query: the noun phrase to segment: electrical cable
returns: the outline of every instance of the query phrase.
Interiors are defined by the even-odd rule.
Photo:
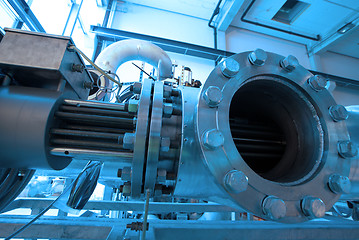
[[[68,45],[68,49],[71,49],[76,51],[97,70],[102,74],[108,78],[111,81],[119,85],[120,89],[122,87],[122,83],[121,83],[110,76],[103,70],[99,67],[93,62],[79,49],[74,45],[70,45],[69,47]]]
[[[145,71],[140,67],[134,63],[132,61],[132,64],[138,68],[138,69],[144,73],[150,78],[153,80],[155,80],[152,76]]]
[[[42,216],[50,209],[51,209],[54,204],[71,189],[75,181],[66,187],[66,188],[54,201],[50,203],[48,207],[47,207],[36,216],[29,222],[20,228],[9,236],[4,239],[5,240],[9,240],[25,230],[30,226],[38,219]],[[83,169],[79,175],[80,175],[87,170],[93,166],[92,164],[91,166],[91,162],[90,160],[84,169]]]

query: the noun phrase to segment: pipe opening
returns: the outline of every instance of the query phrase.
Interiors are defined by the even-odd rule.
[[[297,184],[306,180],[314,173],[319,166],[323,147],[323,133],[320,121],[314,107],[308,98],[296,88],[283,80],[262,76],[264,77],[257,77],[247,81],[235,94],[232,99],[229,113],[231,133],[236,147],[243,159],[252,170],[262,177],[268,180],[280,183]]]

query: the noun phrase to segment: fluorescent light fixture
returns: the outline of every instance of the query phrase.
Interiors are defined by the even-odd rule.
[[[344,34],[356,26],[356,25],[350,22],[351,23],[348,23],[339,29],[337,32],[341,34]]]

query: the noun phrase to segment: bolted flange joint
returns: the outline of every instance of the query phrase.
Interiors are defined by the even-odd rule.
[[[299,63],[297,59],[297,58],[291,55],[289,55],[280,62],[280,66],[285,70],[289,72],[293,71],[298,65],[299,67]]]
[[[348,112],[346,109],[343,105],[334,105],[329,108],[329,114],[334,121],[336,122],[340,121],[345,120],[349,117]]]
[[[204,146],[208,149],[216,149],[224,145],[224,138],[222,133],[218,130],[216,129],[206,131],[203,135],[202,142]]]
[[[282,218],[286,215],[286,210],[287,210],[285,202],[281,199],[278,198],[274,196],[268,196],[263,200],[262,205],[262,209],[264,214],[273,220],[278,220]]]
[[[338,194],[346,193],[350,193],[351,185],[351,183],[348,177],[342,176],[338,174],[334,174],[329,177],[329,179],[328,184],[331,191]]]
[[[131,113],[136,113],[138,109],[139,100],[131,99],[130,98],[128,105],[128,112]]]
[[[328,82],[327,79],[322,76],[318,75],[314,75],[307,80],[309,85],[310,85],[312,89],[318,92],[324,90],[326,87]]]
[[[133,91],[134,94],[139,94],[141,93],[142,83],[140,82],[135,82],[135,84],[134,82],[132,86],[131,84],[130,90]]]
[[[239,63],[235,60],[231,58],[226,58],[228,59],[224,59],[220,64],[220,68],[222,73],[225,77],[230,78],[234,76],[239,72],[240,68]]]
[[[258,66],[262,66],[264,65],[267,58],[267,55],[265,51],[261,49],[256,49],[248,55],[248,59],[251,64]]]
[[[128,133],[128,132],[124,134],[123,141],[123,148],[126,149],[133,150],[135,141],[135,133]]]
[[[219,105],[223,98],[223,96],[222,92],[218,87],[214,86],[211,86],[207,88],[203,94],[203,97],[205,101],[209,107],[216,107]]]
[[[224,180],[224,184],[226,189],[230,192],[234,193],[238,193],[242,192],[246,190],[248,186],[248,179],[246,175],[241,171],[235,170],[231,170],[225,175]]]
[[[341,157],[346,158],[352,158],[356,156],[357,156],[358,152],[357,146],[351,141],[347,140],[348,141],[339,141],[337,146],[338,148],[338,152]]]
[[[320,218],[324,216],[325,214],[325,205],[323,201],[319,198],[307,196],[307,197],[304,198],[301,203],[302,212],[307,216],[310,218]]]

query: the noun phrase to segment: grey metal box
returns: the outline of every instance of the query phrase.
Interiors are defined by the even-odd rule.
[[[21,85],[28,86],[39,87],[39,85],[55,90],[60,80],[65,79],[81,99],[86,99],[90,90],[83,88],[84,81],[91,81],[91,77],[87,70],[80,72],[76,72],[72,70],[72,64],[80,64],[85,66],[81,58],[77,52],[67,50],[68,44],[73,44],[71,38],[62,36],[50,35],[41,33],[10,29],[5,29],[6,33],[0,44],[0,67],[3,72],[11,74]]]

